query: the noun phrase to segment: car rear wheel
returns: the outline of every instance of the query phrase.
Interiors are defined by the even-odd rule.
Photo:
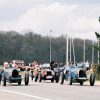
[[[3,85],[4,86],[6,86],[6,76],[4,76]]]
[[[72,74],[71,74],[68,79],[68,84],[71,85],[72,85],[73,79]]]
[[[41,72],[39,72],[38,77],[39,82],[43,81],[42,80],[42,77]]]
[[[95,76],[96,75],[92,74],[90,76],[90,85],[93,86],[94,86],[95,80]]]

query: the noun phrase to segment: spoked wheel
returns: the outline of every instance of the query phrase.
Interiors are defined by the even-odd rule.
[[[65,76],[63,71],[60,76],[60,84],[63,84],[64,82]]]
[[[68,84],[71,85],[72,85],[73,79],[72,74],[71,74],[68,79]]]
[[[59,74],[57,73],[55,73],[55,80],[57,84],[59,81]]]
[[[92,74],[90,76],[90,85],[93,86],[94,86],[95,80],[95,76],[96,75]]]
[[[6,86],[6,76],[4,76],[3,85],[4,86]]]
[[[39,82],[43,81],[42,80],[42,76],[40,71],[38,77]]]
[[[27,71],[25,74],[25,85],[28,85],[29,81],[29,73]]]

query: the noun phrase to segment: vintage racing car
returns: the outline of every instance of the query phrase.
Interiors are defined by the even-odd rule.
[[[84,82],[88,80],[90,81],[90,85],[93,86],[95,82],[95,76],[92,69],[86,70],[87,69],[82,66],[73,66],[67,67],[66,65],[66,67],[62,73],[61,76],[61,82],[59,83],[63,84],[65,79],[66,80],[67,80],[69,85],[72,85],[72,83],[80,83],[80,85],[83,85]]]
[[[1,78],[1,80],[3,84],[3,86],[6,86],[7,81],[9,83],[18,83],[18,85],[22,85],[21,84],[23,78],[26,86],[27,85],[29,84],[29,73],[27,70],[26,71],[24,66],[24,71],[20,71],[20,65],[19,68],[9,67],[2,71]],[[18,62],[17,63],[18,65]],[[22,68],[22,67],[21,66],[21,68]]]
[[[56,83],[60,82],[59,81],[59,72],[58,74],[57,69],[53,70],[51,70],[50,65],[49,63],[46,63],[42,65],[40,69],[41,69],[38,74],[38,79],[40,83],[42,80],[51,80],[51,82],[54,82],[55,79]]]

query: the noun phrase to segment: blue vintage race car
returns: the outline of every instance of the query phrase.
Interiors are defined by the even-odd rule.
[[[67,82],[68,80],[68,84],[71,85],[73,84],[71,83],[80,83],[80,85],[83,85],[84,82],[88,80],[90,81],[90,85],[93,86],[95,82],[95,76],[92,69],[87,71],[83,66],[73,66],[75,65],[68,67],[66,65],[66,67],[62,73],[61,76],[61,82],[59,83],[63,84],[65,79]]]
[[[0,81],[2,81],[3,84],[3,86],[6,86],[6,82],[9,82],[9,83],[18,83],[18,85],[21,85],[22,80],[24,77],[25,85],[28,85],[29,82],[29,74],[28,71],[26,71],[24,72],[24,76],[22,77],[21,73],[19,69],[16,69],[16,68],[8,68],[3,71],[2,74],[0,75],[1,76],[1,80]],[[1,83],[1,82],[0,82]]]

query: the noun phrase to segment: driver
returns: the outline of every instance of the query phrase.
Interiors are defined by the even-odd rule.
[[[18,70],[19,72],[20,70],[19,65],[15,63],[14,64],[13,62],[12,67]]]
[[[7,69],[8,67],[9,69],[9,63],[8,62],[4,62],[3,66],[3,70]]]

